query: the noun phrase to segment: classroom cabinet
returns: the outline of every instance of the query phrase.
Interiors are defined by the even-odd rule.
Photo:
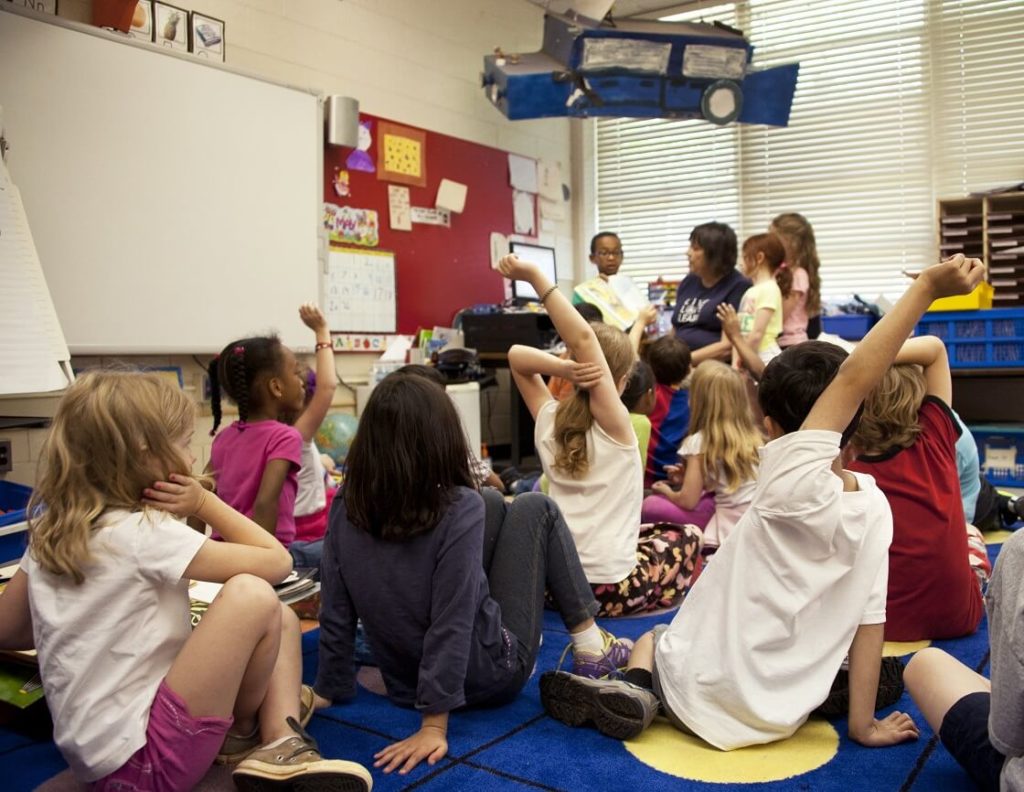
[[[994,289],[992,308],[1024,307],[1024,192],[1013,192],[980,197],[940,200],[938,209],[940,254],[947,255],[961,251],[969,256],[981,258],[988,268],[988,279]]]

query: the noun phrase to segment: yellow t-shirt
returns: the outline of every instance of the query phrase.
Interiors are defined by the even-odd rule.
[[[738,312],[741,330],[744,336],[748,336],[753,329],[757,312],[762,309],[771,309],[772,314],[761,340],[758,351],[763,352],[771,350],[777,346],[777,340],[782,331],[783,319],[781,290],[774,279],[768,279],[752,286],[745,292],[740,302],[740,308]]]

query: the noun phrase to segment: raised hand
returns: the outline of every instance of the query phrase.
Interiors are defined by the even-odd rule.
[[[536,265],[519,259],[515,254],[508,254],[499,261],[498,268],[502,275],[513,280],[528,280],[533,273],[537,271]]]
[[[985,277],[985,267],[980,259],[965,257],[961,252],[919,272],[903,272],[909,277],[926,281],[936,299],[944,297],[970,293]]]
[[[318,332],[327,329],[326,319],[318,306],[313,303],[306,303],[300,306],[299,311],[300,318],[302,323],[315,332]]]

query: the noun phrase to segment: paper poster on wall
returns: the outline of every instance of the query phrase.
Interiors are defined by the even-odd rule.
[[[542,196],[538,196],[538,207],[540,216],[543,220],[560,221],[566,219],[566,213],[565,204],[561,200],[553,201],[547,199]]]
[[[350,175],[349,171],[338,168],[334,168],[334,177],[332,183],[335,194],[339,197],[349,197],[351,193],[350,180]]]
[[[324,203],[323,223],[331,243],[352,244],[374,248],[379,242],[378,213],[374,210]]]
[[[537,161],[533,159],[509,153],[508,157],[509,165],[509,183],[515,189],[535,194],[538,190]]]
[[[413,223],[450,227],[450,213],[446,210],[437,208],[425,207],[411,207],[411,218]]]
[[[467,194],[467,185],[447,179],[442,179],[440,184],[435,202],[436,208],[448,210],[455,213],[460,213],[464,210]]]
[[[426,187],[426,132],[382,121],[378,125],[378,179],[421,187]]]
[[[324,287],[326,319],[332,331],[366,334],[382,334],[395,333],[397,328],[395,260],[393,252],[338,247],[332,246],[329,252]]]
[[[368,152],[372,142],[372,120],[360,120],[358,129],[357,148],[350,153],[346,160],[346,166],[351,170],[372,173],[376,170],[374,163]]]
[[[549,201],[562,201],[562,179],[560,163],[555,161],[541,160],[537,164],[538,178],[538,191],[540,196]]]
[[[509,250],[509,239],[504,235],[497,232],[491,232],[490,237],[490,246],[491,268],[497,269],[501,258],[508,254]]]
[[[410,191],[408,187],[396,185],[388,185],[389,213],[389,223],[392,230],[412,231],[412,221],[410,209]]]
[[[366,334],[345,333],[341,334],[332,334],[332,342],[334,351],[341,352],[383,352],[387,347],[391,336],[384,334]]]
[[[535,234],[535,214],[534,195],[530,193],[521,191],[515,191],[513,197],[514,229],[516,233],[529,235]]]

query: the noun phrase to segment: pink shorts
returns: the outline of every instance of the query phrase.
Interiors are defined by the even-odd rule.
[[[192,789],[209,770],[234,720],[214,717],[192,718],[184,701],[162,680],[152,704],[146,734],[146,742],[122,767],[91,785],[91,789],[106,792],[178,792]]]

